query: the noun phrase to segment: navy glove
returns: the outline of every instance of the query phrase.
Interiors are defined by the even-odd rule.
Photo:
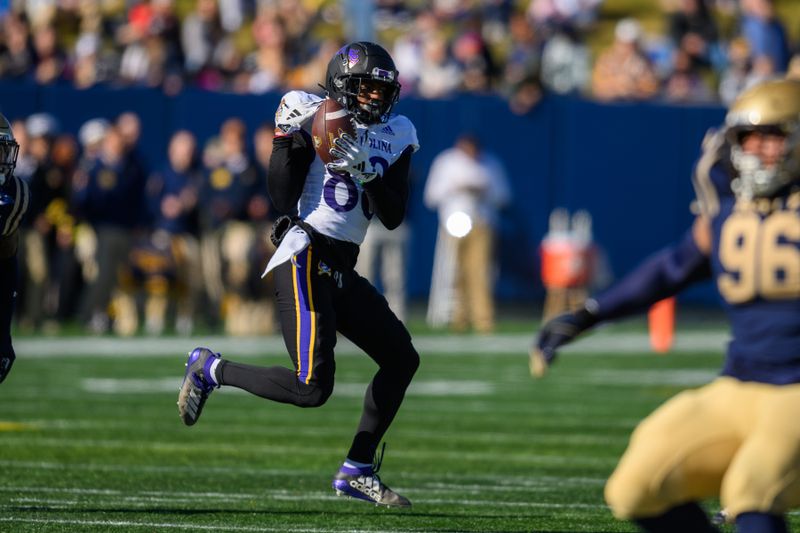
[[[580,334],[595,325],[599,320],[584,306],[576,312],[562,314],[548,321],[541,329],[534,344],[530,349],[529,360],[531,375],[535,377],[542,377],[554,360],[560,347],[571,342]]]

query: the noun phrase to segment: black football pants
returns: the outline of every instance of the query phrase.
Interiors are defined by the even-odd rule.
[[[225,361],[219,374],[221,384],[238,387],[265,398],[302,407],[316,407],[324,404],[333,390],[335,369],[334,352],[337,331],[363,350],[377,363],[379,368],[367,389],[360,423],[347,457],[355,461],[368,463],[372,461],[376,448],[400,407],[406,390],[419,364],[419,358],[406,328],[390,309],[385,299],[369,282],[354,271],[350,260],[343,266],[328,246],[313,244],[274,269],[276,299],[285,343],[295,370],[282,367],[260,367]]]

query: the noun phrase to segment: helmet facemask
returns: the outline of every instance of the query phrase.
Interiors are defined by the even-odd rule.
[[[344,79],[342,93],[345,97],[347,102],[345,107],[354,114],[357,120],[365,124],[375,124],[387,121],[390,113],[399,96],[400,85],[390,77],[395,73],[382,70],[376,67],[372,76],[349,76]],[[377,99],[371,95],[378,93]]]
[[[741,93],[733,103],[726,116],[726,140],[731,148],[731,161],[736,174],[730,184],[737,197],[746,199],[775,197],[800,178],[800,80],[778,79],[760,83]]]
[[[731,185],[734,192],[737,196],[747,200],[772,196],[794,180],[800,171],[793,153],[800,149],[800,124],[796,123],[782,127],[770,125],[768,126],[731,128],[728,133],[728,137],[731,143],[731,161],[737,173]],[[778,135],[785,138],[785,146],[774,164],[766,164],[759,155],[748,153],[743,149],[742,142],[747,135],[754,133],[760,133],[770,135]]]

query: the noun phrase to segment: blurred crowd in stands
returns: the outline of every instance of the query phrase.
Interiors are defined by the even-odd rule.
[[[16,174],[30,183],[32,201],[22,229],[21,260],[23,276],[18,318],[22,331],[52,331],[74,319],[94,333],[114,332],[129,336],[142,330],[153,335],[169,330],[188,335],[193,330],[195,316],[202,316],[208,327],[234,334],[264,334],[273,327],[270,283],[260,280],[261,269],[273,251],[266,237],[273,214],[268,200],[265,175],[272,149],[274,126],[268,123],[249,133],[241,119],[225,120],[217,134],[200,149],[191,131],[175,131],[167,148],[167,162],[160,168],[148,169],[137,149],[140,127],[138,116],[126,111],[113,122],[92,118],[81,127],[77,138],[60,132],[56,118],[42,112],[11,124],[20,146]]]
[[[800,58],[789,42],[787,29],[776,15],[773,0],[658,0],[664,11],[661,27],[651,32],[633,17],[618,21],[612,45],[589,47],[588,42],[596,43],[603,0],[374,0],[375,38],[392,51],[401,73],[404,92],[427,98],[445,97],[457,92],[499,93],[508,97],[513,108],[523,113],[535,105],[543,91],[587,94],[603,100],[659,98],[679,102],[729,102],[744,85],[791,70],[800,72]],[[156,86],[173,95],[187,85],[209,90],[253,93],[298,88],[317,90],[329,58],[344,42],[344,32],[353,23],[343,0],[9,0],[1,3],[0,80],[34,80],[40,84],[67,83],[83,88],[99,84]]]
[[[61,130],[56,117],[42,113],[18,119],[11,125],[21,147],[16,173],[31,184],[32,202],[22,235],[22,284],[18,318],[22,331],[49,331],[73,320],[95,333],[190,333],[201,316],[207,327],[235,334],[267,334],[274,324],[270,283],[260,279],[260,269],[273,251],[265,236],[273,219],[265,179],[272,146],[273,124],[265,124],[251,132],[238,118],[225,121],[217,135],[200,146],[191,131],[176,131],[169,140],[164,167],[150,168],[137,149],[140,127],[138,115],[129,111],[111,120],[89,119],[75,136]],[[728,103],[746,86],[775,75],[800,75],[800,55],[791,47],[786,26],[776,17],[772,0],[665,0],[664,34],[651,34],[633,17],[615,21],[612,45],[592,51],[587,43],[598,27],[603,0],[435,0],[428,2],[376,0],[376,32],[396,60],[405,94],[439,99],[461,92],[502,94],[518,114],[532,109],[545,92],[591,96],[603,100],[662,100],[685,103]],[[339,2],[320,0],[14,0],[0,3],[0,81],[91,87],[97,85],[158,87],[170,95],[188,87],[242,93],[259,93],[297,88],[318,92],[329,59],[344,41],[345,12]]]

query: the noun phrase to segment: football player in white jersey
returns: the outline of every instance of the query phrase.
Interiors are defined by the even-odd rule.
[[[325,165],[316,154],[309,132],[313,117],[323,98],[295,90],[285,95],[276,114],[276,134],[269,172],[269,192],[277,210],[293,214],[276,222],[272,237],[278,248],[264,273],[273,271],[283,335],[294,368],[253,366],[230,361],[202,346],[190,353],[178,403],[180,415],[187,426],[196,423],[209,393],[221,385],[238,387],[263,398],[304,407],[320,407],[333,391],[335,367],[334,352],[337,331],[361,348],[380,367],[366,391],[362,416],[346,458],[333,480],[333,488],[340,494],[381,505],[409,507],[410,501],[387,487],[377,475],[382,454],[375,460],[378,445],[397,412],[420,359],[402,322],[391,311],[384,297],[354,269],[361,241],[374,217],[391,231],[403,221],[408,197],[408,178],[411,156],[419,147],[415,128],[407,117],[391,113],[401,90],[394,61],[385,49],[371,42],[355,42],[342,47],[329,62],[325,82],[326,98],[334,99],[353,114],[357,135],[340,137],[330,151],[334,161]]]
[[[13,134],[8,120],[0,113],[0,383],[4,380],[10,371],[15,358],[15,354],[12,344],[10,328],[16,295],[17,271],[17,261],[16,254],[19,240],[18,231],[19,225],[28,207],[30,199],[28,186],[25,181],[14,175],[19,146]]]

